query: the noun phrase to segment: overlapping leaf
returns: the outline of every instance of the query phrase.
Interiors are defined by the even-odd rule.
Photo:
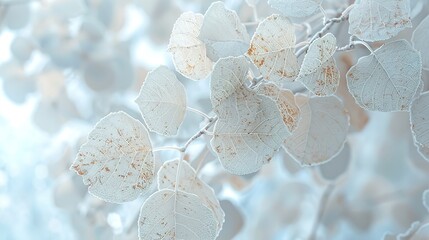
[[[327,161],[339,153],[343,146],[348,132],[349,124],[348,116],[340,100],[336,97],[332,96],[320,98],[321,97],[313,97],[309,98],[302,95],[296,95],[296,102],[300,110],[301,116],[297,129],[285,140],[284,145],[288,153],[292,156],[302,165],[313,165],[322,163]]]
[[[211,98],[214,109],[219,118],[215,126],[211,146],[217,154],[223,166],[232,173],[239,175],[253,173],[260,169],[263,164],[270,161],[274,153],[281,145],[284,140],[290,133],[284,123],[275,103],[270,98],[263,96],[259,96],[244,85],[244,77],[247,70],[247,63],[244,56],[234,58],[232,57],[219,60],[215,65],[211,81]]]
[[[429,50],[428,46],[429,32],[429,16],[427,16],[427,17],[423,19],[419,25],[416,28],[413,33],[412,38],[413,47],[421,53],[422,61],[422,65],[425,70],[429,70]]]
[[[317,39],[310,45],[307,53],[304,58],[297,80],[301,81],[308,89],[316,95],[321,96],[331,95],[335,93],[339,85],[340,75],[333,56],[336,50],[336,38],[330,32],[321,38]]]
[[[294,52],[296,39],[295,38],[295,30],[294,26],[286,17],[275,14],[265,19],[259,24],[251,41],[250,47],[246,54],[251,58],[253,62],[259,69],[263,77],[267,80],[278,82],[286,78],[294,78],[298,73],[298,66],[297,59]]]
[[[88,140],[80,149],[75,161],[71,167],[78,174],[83,177],[84,184],[89,185],[89,191],[96,196],[110,202],[120,203],[136,199],[140,194],[147,191],[148,187],[152,182],[154,173],[154,162],[151,144],[147,130],[140,122],[123,112],[116,112],[108,115],[97,123],[95,127],[88,136]]]
[[[184,76],[193,80],[200,80],[206,78],[211,71],[213,63],[206,55],[206,45],[198,38],[203,21],[203,15],[190,12],[185,12],[177,19],[172,31],[168,47],[168,51],[172,53],[173,61],[176,69]]]
[[[411,128],[414,136],[415,144],[417,145],[422,156],[428,160],[429,160],[429,92],[426,92],[422,94],[421,93],[420,97],[414,100],[411,106],[410,111]]]
[[[320,9],[320,7],[322,0],[270,0],[267,2],[271,5],[270,6],[278,10],[283,14],[286,16],[291,17],[305,17],[309,16],[313,14],[318,10]]]
[[[267,84],[261,84],[258,88],[256,93],[261,94],[271,98],[276,104],[281,114],[283,119],[283,123],[287,126],[290,132],[293,132],[297,127],[300,116],[299,107],[296,105],[294,95],[292,91],[286,89],[282,89],[278,88],[275,84],[269,83]]]
[[[192,240],[207,239],[207,240],[216,238],[217,223],[212,211],[204,205],[202,200],[196,195],[179,191],[176,192],[169,189],[164,189],[156,192],[147,199],[141,208],[138,225],[139,225],[139,240],[166,239],[187,239]]]
[[[421,61],[420,54],[410,46],[406,40],[400,40],[384,45],[369,55],[359,59],[356,65],[351,68],[347,74],[347,78],[348,88],[358,104],[367,110],[388,112],[395,111],[408,111],[411,101],[419,86],[421,77]]]
[[[138,105],[144,120],[150,131],[153,131],[165,135],[176,135],[179,128],[183,121],[186,111],[186,94],[185,89],[181,82],[176,77],[174,73],[165,66],[160,66],[148,74],[141,88],[139,95],[135,101]]]
[[[362,0],[357,2],[356,2],[349,15],[349,33],[356,36],[361,39],[367,41],[376,41],[385,40],[395,36],[401,31],[406,28],[411,28],[412,26],[410,16],[410,5],[409,0]]]
[[[236,12],[225,8],[224,2],[213,2],[204,15],[204,20],[199,37],[206,44],[207,50],[207,55],[211,60],[216,61],[220,58],[230,56],[238,56],[244,54],[248,48],[250,38],[245,27],[241,22]]]
[[[202,201],[203,205],[209,208],[214,214],[217,221],[217,228],[216,235],[218,235],[221,229],[225,219],[225,214],[222,209],[219,202],[214,193],[213,189],[208,185],[197,177],[195,171],[186,161],[182,161],[180,168],[180,172],[178,178],[177,176],[179,160],[172,160],[164,163],[160,169],[158,173],[158,189],[170,189],[174,190],[177,184],[178,189],[184,192],[191,193],[197,195]]]

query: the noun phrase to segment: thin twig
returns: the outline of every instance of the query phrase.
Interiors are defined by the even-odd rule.
[[[195,113],[198,114],[203,117],[207,119],[210,119],[210,116],[209,116],[203,112],[199,110],[188,106],[187,109],[187,110]]]
[[[186,142],[184,146],[180,148],[181,150],[181,152],[185,152],[190,144],[195,140],[197,139],[204,134],[205,134],[205,131],[209,129],[218,119],[217,115],[216,117],[210,118],[208,123],[193,136]]]
[[[308,239],[309,240],[314,240],[316,237],[317,231],[320,224],[322,220],[326,206],[328,202],[330,196],[335,186],[334,184],[329,184],[326,188],[321,198],[319,206],[317,215],[314,223],[312,229],[311,233]]]

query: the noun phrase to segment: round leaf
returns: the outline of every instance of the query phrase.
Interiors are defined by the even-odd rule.
[[[410,16],[410,11],[409,0],[385,0],[381,1],[377,0],[362,0],[356,2],[349,15],[349,33],[356,36],[361,39],[367,41],[376,41],[385,40],[395,36],[401,31],[406,28],[411,28],[412,26]]]
[[[360,58],[356,64],[347,72],[347,82],[349,90],[357,102],[362,108],[373,111],[391,112],[394,111],[408,111],[411,101],[419,86],[421,79],[421,61],[420,54],[410,46],[406,40],[399,40],[382,46],[371,54],[367,56]]]
[[[138,105],[144,120],[150,131],[169,136],[177,134],[178,129],[182,123],[186,112],[186,93],[183,84],[178,80],[173,72],[164,66],[161,66],[156,69],[148,73],[140,91],[139,95],[135,101]]]
[[[176,20],[170,37],[170,41],[168,46],[168,50],[172,55],[175,68],[184,76],[193,80],[200,80],[206,78],[211,71],[213,62],[206,56],[206,48],[203,42],[198,38],[203,21],[203,15],[190,12],[185,12]]]
[[[340,79],[340,74],[333,56],[336,50],[336,38],[330,32],[321,38],[317,39],[310,45],[307,53],[304,58],[297,80],[302,82],[308,89],[316,95],[319,96],[333,95],[336,91],[338,87]]]
[[[336,97],[332,96],[328,97],[315,97],[309,98],[302,95],[296,95],[296,102],[302,115],[297,128],[284,142],[284,146],[289,154],[302,165],[312,165],[324,163],[329,160],[341,151],[345,142],[347,136],[349,125],[348,116],[341,101]]]
[[[141,209],[138,223],[139,227],[139,240],[166,239],[187,239],[191,240],[208,239],[216,239],[216,231],[217,223],[215,218],[210,209],[204,206],[202,200],[194,194],[187,193],[180,191],[175,191],[168,189],[163,189],[153,194],[146,200]]]
[[[278,82],[286,78],[294,78],[298,73],[298,66],[297,59],[294,52],[296,39],[295,38],[295,29],[293,24],[285,17],[275,14],[263,20],[259,25],[251,41],[250,47],[246,53],[261,72],[262,76],[267,80],[271,81]]]
[[[77,174],[82,176],[85,185],[89,185],[89,192],[102,199],[109,202],[122,203],[136,199],[140,194],[146,192],[153,179],[154,171],[154,160],[152,152],[152,148],[148,133],[144,126],[137,120],[123,112],[116,112],[108,115],[99,121],[89,135],[86,143],[82,145],[76,158],[71,168],[75,170]]]

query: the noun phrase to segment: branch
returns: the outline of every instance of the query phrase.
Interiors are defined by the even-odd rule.
[[[202,136],[206,131],[207,130],[218,120],[218,118],[217,116],[213,118],[209,118],[209,122],[193,136],[186,142],[184,146],[180,148],[180,151],[184,153],[187,149],[190,144],[195,140]]]
[[[323,28],[313,35],[308,44],[307,44],[296,52],[296,56],[298,57],[302,55],[303,53],[307,51],[311,43],[315,41],[316,39],[320,38],[329,31],[332,26],[336,23],[339,23],[347,19],[348,19],[348,15],[350,11],[353,7],[354,6],[353,4],[348,7],[341,13],[339,17],[328,19],[324,24]]]

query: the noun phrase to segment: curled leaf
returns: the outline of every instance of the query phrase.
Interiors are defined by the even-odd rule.
[[[161,66],[156,69],[148,73],[140,91],[139,95],[135,101],[138,105],[144,120],[150,131],[169,136],[177,134],[178,129],[182,123],[186,112],[186,93],[183,84],[178,80],[173,72],[164,66]]]
[[[359,105],[367,110],[388,112],[397,111],[408,111],[409,107],[421,81],[421,61],[420,54],[415,50],[411,46],[406,40],[398,40],[384,45],[379,48],[369,55],[361,58],[358,61],[347,73],[347,82],[349,90]]]
[[[276,14],[274,14],[265,19],[259,24],[251,41],[250,47],[246,53],[261,72],[262,76],[267,80],[271,81],[278,82],[286,78],[292,78],[297,76],[299,67],[298,66],[297,59],[294,52],[296,39],[295,38],[295,29],[293,24],[286,17]]]
[[[154,160],[152,152],[152,148],[148,133],[144,126],[137,120],[123,112],[115,112],[108,115],[99,121],[89,135],[86,143],[82,145],[76,158],[71,168],[75,170],[77,174],[82,176],[85,185],[89,185],[89,192],[102,199],[109,202],[122,203],[136,199],[139,195],[147,191],[149,186],[152,182],[154,174]]]

